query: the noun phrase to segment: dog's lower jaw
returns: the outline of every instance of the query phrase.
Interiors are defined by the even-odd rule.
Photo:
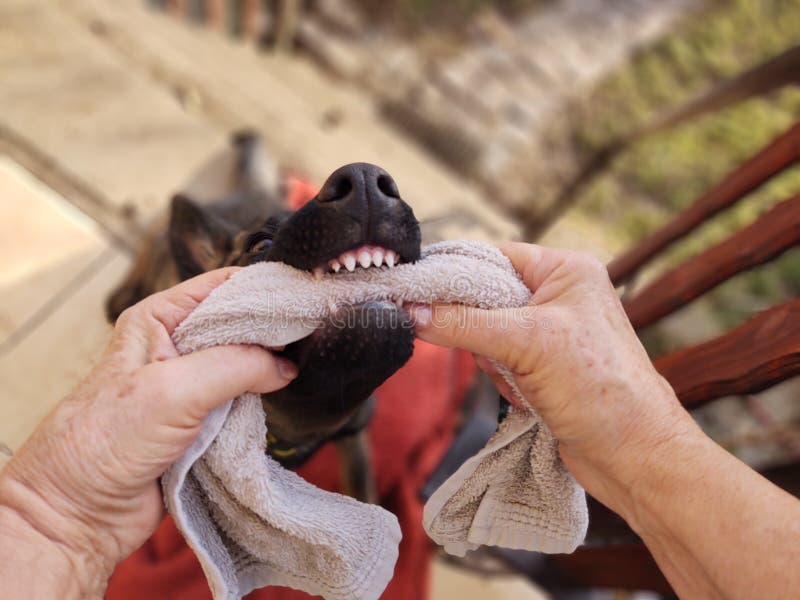
[[[360,305],[341,308],[320,328],[309,337],[289,345],[281,354],[298,364],[300,375],[285,388],[262,396],[269,432],[287,449],[310,449],[298,455],[294,452],[283,460],[280,454],[271,453],[276,459],[291,467],[298,467],[323,442],[342,435],[356,433],[369,423],[369,415],[364,418],[367,402],[373,391],[407,362],[413,352],[414,333],[411,319],[403,309],[390,302],[368,302]]]

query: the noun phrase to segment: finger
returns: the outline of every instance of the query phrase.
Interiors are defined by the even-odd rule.
[[[520,273],[526,265],[531,262],[541,263],[544,254],[550,249],[539,245],[521,242],[513,242],[503,241],[497,243],[497,247],[508,257],[511,262],[513,267]]]
[[[578,286],[582,286],[586,284],[611,286],[606,266],[595,256],[587,252],[564,249],[555,249],[530,244],[505,242],[498,244],[498,248],[507,255],[525,283],[533,293],[531,303],[544,305],[562,297],[565,293]]]
[[[423,305],[411,305],[406,308],[415,322],[415,329],[419,338],[438,345],[461,348],[496,360],[516,371],[519,367],[519,361],[522,354],[531,356],[532,352],[525,352],[526,348],[535,344],[533,339],[537,334],[538,307],[530,306],[508,309],[485,310],[459,305],[435,304],[431,306]]]
[[[161,292],[157,293],[144,300],[144,306],[157,320],[163,324],[170,336],[176,327],[216,288],[232,276],[241,267],[228,267],[204,273]]]
[[[178,356],[170,338],[176,327],[217,287],[232,276],[241,267],[229,267],[202,274],[168,289],[150,296],[123,312],[115,324],[115,334],[108,348],[107,353],[116,353],[130,370],[149,362],[170,359]]]
[[[550,277],[552,273],[568,259],[570,251],[545,247],[540,245],[517,242],[501,242],[496,245],[510,260],[514,268],[522,277],[526,285],[533,291],[537,289]]]
[[[145,396],[156,399],[161,404],[176,408],[179,416],[185,416],[197,421],[201,420],[214,408],[246,392],[266,393],[285,387],[297,374],[297,368],[288,360],[278,357],[258,346],[232,345],[209,348],[163,362],[151,363],[142,368],[141,372]]]

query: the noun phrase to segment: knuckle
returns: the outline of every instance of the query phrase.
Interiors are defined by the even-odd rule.
[[[527,330],[536,326],[537,320],[542,312],[541,307],[536,304],[529,304],[513,311],[513,324],[516,329]]]
[[[139,309],[137,304],[127,308],[120,314],[115,323],[115,328],[124,329],[130,327],[131,323],[136,320]]]
[[[523,248],[524,253],[526,258],[530,261],[539,260],[542,254],[542,246],[538,244],[530,243],[520,243]]]
[[[449,336],[457,345],[463,341],[470,339],[475,329],[475,324],[468,317],[466,311],[462,310],[456,310],[447,324]]]
[[[239,346],[235,346],[234,352],[239,353],[242,359],[251,362],[261,368],[265,368],[270,367],[274,359],[271,352],[265,349],[255,345],[241,345]]]
[[[458,333],[453,325],[457,325],[459,320],[459,312],[458,307],[450,305],[441,305],[435,304],[431,309],[430,324],[432,329],[444,332],[449,335],[455,335]]]
[[[151,381],[150,383],[149,373],[141,370],[131,373],[119,373],[114,376],[115,383],[114,387],[116,401],[120,403],[128,403],[134,400],[139,401],[145,399],[151,395],[149,390]]]
[[[254,345],[234,345],[226,348],[225,352],[227,363],[239,369],[241,372],[240,376],[246,378],[261,375],[275,369],[275,359],[271,352],[261,347]]]
[[[115,324],[115,328],[127,329],[136,326],[146,320],[147,315],[151,312],[152,306],[152,297],[148,297],[125,309],[118,318]]]
[[[608,279],[607,269],[604,263],[597,258],[594,254],[587,252],[579,251],[581,252],[576,252],[572,259],[575,266],[588,275],[594,278]]]
[[[433,339],[444,341],[449,345],[460,347],[471,347],[476,337],[480,335],[481,325],[480,315],[473,309],[460,305],[435,306],[433,311],[430,330],[433,334]]]

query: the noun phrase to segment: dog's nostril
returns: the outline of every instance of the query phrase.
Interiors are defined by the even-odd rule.
[[[344,199],[353,190],[353,185],[349,177],[343,176],[328,181],[319,192],[318,197],[320,202],[327,202]]]
[[[389,175],[378,175],[377,184],[378,189],[386,195],[390,197],[399,199],[400,196],[398,188],[394,180]]]
[[[366,163],[353,163],[340,168],[330,175],[320,190],[317,197],[320,203],[327,203],[337,201],[342,201],[350,207],[350,199],[356,204],[363,202],[395,201],[400,199],[399,190],[393,178],[382,169],[374,165]]]

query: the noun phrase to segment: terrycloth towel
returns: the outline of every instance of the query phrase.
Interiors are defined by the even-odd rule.
[[[434,546],[423,528],[423,502],[419,495],[453,442],[460,409],[475,377],[475,365],[469,352],[444,348],[415,340],[413,357],[375,391],[376,407],[368,431],[370,454],[380,504],[397,516],[402,534],[393,576],[379,600],[429,600]],[[195,554],[177,529],[172,518],[168,516],[146,543],[116,567],[105,594],[105,600],[213,600],[206,577]],[[341,460],[334,443],[330,442],[322,447],[296,472],[307,481],[322,489],[338,493],[342,488]],[[264,587],[246,595],[247,600],[309,600],[311,596],[301,591],[285,587]]]
[[[400,534],[396,519],[385,510],[315,488],[265,455],[266,429],[259,396],[248,393],[214,411],[207,419],[199,438],[163,477],[167,507],[203,566],[215,598],[239,598],[256,587],[286,585],[331,599],[377,599],[392,575]],[[468,242],[436,244],[425,249],[419,262],[388,269],[359,270],[315,280],[312,275],[278,263],[260,263],[242,270],[213,292],[176,330],[174,340],[181,354],[227,343],[253,343],[272,348],[306,337],[337,304],[396,299],[406,302],[458,302],[482,308],[523,306],[531,297],[505,256],[492,246]],[[559,462],[556,444],[533,411],[513,411],[484,450],[468,462],[433,496],[426,507],[426,529],[450,551],[461,552],[482,542],[551,552],[570,552],[584,537],[587,519],[584,493]]]

